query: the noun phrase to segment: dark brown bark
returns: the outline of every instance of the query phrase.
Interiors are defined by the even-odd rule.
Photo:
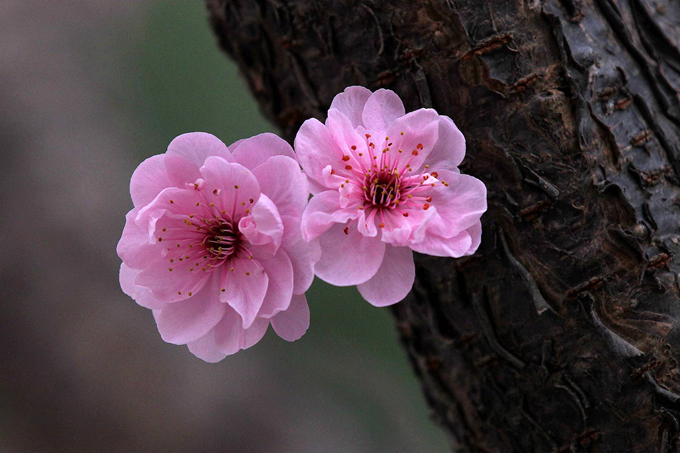
[[[680,452],[679,316],[680,226],[680,3],[662,0],[429,0],[320,1],[308,0],[208,0],[212,23],[223,48],[238,62],[264,112],[292,138],[303,120],[311,116],[322,119],[334,95],[353,84],[394,89],[410,110],[429,105],[453,118],[467,138],[467,155],[462,170],[484,180],[489,190],[489,210],[483,219],[483,243],[475,256],[456,260],[417,256],[417,283],[408,299],[394,308],[401,337],[437,420],[451,436],[456,451],[475,452],[585,451],[600,452]]]

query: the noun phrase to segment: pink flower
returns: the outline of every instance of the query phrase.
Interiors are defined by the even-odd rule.
[[[465,140],[453,121],[431,109],[422,109],[406,114],[402,101],[394,92],[382,89],[373,93],[364,87],[350,87],[334,98],[325,124],[314,119],[306,120],[296,136],[295,149],[314,195],[302,216],[302,231],[306,241],[319,238],[322,254],[315,266],[316,275],[327,282],[339,286],[355,285],[366,300],[376,306],[386,306],[402,300],[412,288],[415,275],[412,251],[438,256],[458,257],[474,253],[481,242],[481,217],[487,208],[485,184],[473,177],[460,174],[457,167],[465,156]]]
[[[149,158],[138,167],[132,176],[130,190],[135,208],[128,213],[125,228],[117,249],[122,261],[120,279],[122,290],[142,306],[152,310],[162,338],[172,344],[187,344],[191,352],[205,361],[214,362],[257,343],[263,336],[270,323],[279,336],[291,342],[300,338],[309,327],[309,310],[304,294],[313,280],[313,265],[319,258],[318,244],[304,242],[300,230],[300,219],[308,199],[308,185],[291,148],[286,142],[272,134],[263,134],[235,143],[229,150],[218,138],[206,133],[188,133],[175,138],[170,144],[166,153]]]

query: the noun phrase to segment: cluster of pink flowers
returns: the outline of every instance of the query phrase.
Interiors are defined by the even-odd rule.
[[[486,187],[476,178],[461,174],[457,168],[465,154],[465,139],[451,119],[426,108],[406,114],[401,100],[393,91],[350,87],[333,99],[325,124],[311,118],[302,125],[295,140],[295,150],[274,134],[263,134],[226,146],[210,133],[183,134],[171,142],[166,153],[146,159],[133,174],[130,187],[134,208],[128,214],[117,252],[123,261],[119,277],[123,290],[140,305],[152,310],[162,339],[172,344],[187,344],[192,354],[212,363],[260,341],[270,324],[278,335],[289,342],[299,339],[309,327],[310,312],[304,295],[315,276],[337,286],[357,286],[364,299],[376,306],[386,306],[404,299],[414,283],[415,273],[412,251],[438,256],[457,257],[473,254],[481,242],[481,216],[486,210]]]

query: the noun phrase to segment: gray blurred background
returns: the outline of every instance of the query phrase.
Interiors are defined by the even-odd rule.
[[[173,136],[190,131],[208,131],[227,142],[274,129],[259,113],[233,63],[218,51],[201,1],[45,0],[0,0],[0,290],[4,293],[0,300],[0,452],[438,452],[447,450],[444,436],[431,422],[420,389],[400,348],[389,310],[373,308],[360,299],[355,289],[336,289],[317,281],[308,295],[313,320],[307,335],[294,344],[285,343],[270,330],[258,345],[211,366],[195,358],[184,348],[162,342],[150,311],[139,307],[119,290],[116,246],[131,204],[128,191],[129,176],[144,158],[163,152]]]

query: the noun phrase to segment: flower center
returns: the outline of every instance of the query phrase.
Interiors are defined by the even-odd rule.
[[[383,169],[379,171],[375,171],[365,175],[363,189],[364,187],[364,198],[368,205],[392,209],[396,207],[401,200],[401,178],[396,172]]]
[[[232,255],[236,254],[239,250],[240,244],[240,240],[242,236],[237,227],[230,222],[224,221],[211,225],[206,225],[207,229],[205,238],[202,244],[211,255],[217,259],[225,259]]]

